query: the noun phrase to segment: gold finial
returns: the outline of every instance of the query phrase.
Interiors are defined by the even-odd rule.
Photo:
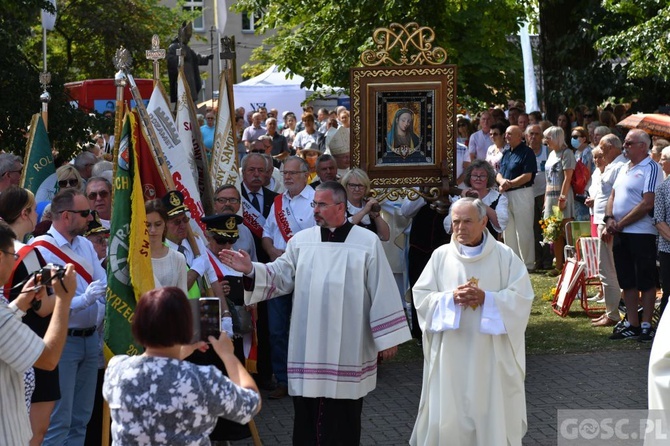
[[[432,43],[435,38],[435,33],[431,27],[420,26],[415,22],[411,22],[404,25],[393,23],[387,28],[378,28],[373,33],[373,40],[376,44],[376,50],[365,50],[361,55],[361,61],[364,66],[372,67],[382,65],[439,65],[445,63],[447,58],[447,51],[441,47],[433,48]],[[393,57],[399,53],[398,61]]]

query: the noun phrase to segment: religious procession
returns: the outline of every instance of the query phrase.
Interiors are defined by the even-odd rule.
[[[68,0],[29,0],[39,16],[44,63],[39,74],[41,107],[24,116],[16,141],[0,125],[0,408],[1,445],[359,445],[484,446],[509,445],[668,444],[670,321],[662,319],[670,290],[670,109],[660,101],[594,99],[566,102],[558,109],[540,96],[529,27],[517,30],[525,97],[517,89],[485,102],[472,100],[467,68],[438,45],[440,29],[409,21],[368,27],[366,40],[335,89],[304,92],[310,70],[270,68],[253,78],[237,83],[236,53],[244,48],[222,32],[234,8],[190,6],[200,19],[181,21],[168,40],[154,33],[139,52],[125,41],[113,49],[113,68],[101,79],[53,81],[47,69],[47,36],[72,17]],[[71,151],[66,140],[80,128],[72,124],[61,137],[62,111],[53,99],[63,94],[86,122]],[[622,391],[584,394],[588,375]],[[241,20],[246,33],[272,16]],[[212,19],[210,51],[198,43]],[[151,79],[133,75],[140,64]],[[545,74],[543,88],[549,88],[553,77]]]

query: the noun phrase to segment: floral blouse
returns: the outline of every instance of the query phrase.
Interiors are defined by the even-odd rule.
[[[112,358],[106,370],[102,394],[109,404],[112,420],[112,436],[114,445],[210,445],[208,435],[212,432],[219,416],[243,424],[247,423],[258,410],[261,398],[254,391],[238,387],[213,366],[201,366],[171,358],[159,357],[119,355]]]

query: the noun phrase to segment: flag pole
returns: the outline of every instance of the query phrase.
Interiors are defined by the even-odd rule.
[[[153,86],[155,87],[159,81],[160,77],[160,70],[159,61],[166,58],[166,50],[160,48],[160,37],[155,33],[152,37],[152,44],[151,49],[145,51],[146,59],[153,61]]]
[[[132,62],[132,58],[128,50],[121,46],[114,58],[116,68],[122,72],[130,85],[130,90],[134,100],[135,100],[142,129],[144,130],[152,153],[153,158],[162,181],[168,191],[176,189],[173,179],[168,168],[149,115],[133,76],[129,73],[129,69]],[[188,241],[195,256],[201,255],[191,229],[188,225]]]

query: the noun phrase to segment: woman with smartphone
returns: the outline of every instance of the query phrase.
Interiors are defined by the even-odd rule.
[[[110,360],[105,376],[103,395],[109,404],[112,420],[112,439],[115,444],[163,443],[167,440],[171,444],[206,444],[208,435],[213,431],[219,416],[240,423],[248,423],[261,408],[261,399],[255,382],[235,356],[232,343],[224,332],[217,338],[209,336],[210,347],[204,342],[190,344],[193,331],[191,308],[184,292],[177,287],[165,287],[152,290],[142,295],[136,307],[132,323],[132,332],[137,342],[145,348],[144,354],[137,356],[118,355]],[[205,351],[212,348],[224,364],[228,373],[227,378],[214,366],[195,364],[182,360],[196,350]]]

